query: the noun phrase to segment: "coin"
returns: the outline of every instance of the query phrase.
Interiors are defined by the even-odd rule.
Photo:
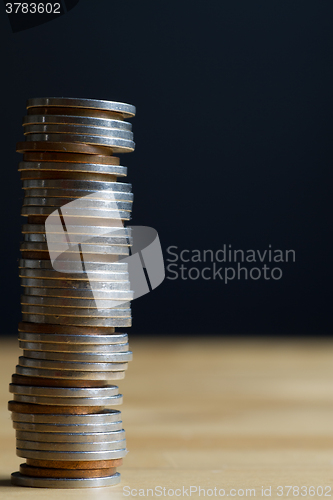
[[[32,197],[55,198],[61,198],[61,206],[75,200],[80,199],[88,193],[90,199],[93,195],[93,200],[110,201],[124,201],[133,202],[133,193],[121,191],[117,191],[112,189],[105,189],[96,191],[93,187],[89,190],[65,189],[47,188],[41,188],[37,187],[35,188],[30,188],[25,191],[25,197],[24,199]],[[85,202],[89,203],[87,198],[85,198]]]
[[[19,341],[19,347],[25,350],[38,351],[48,352],[75,353],[108,353],[106,354],[121,352],[128,352],[129,344],[119,344],[103,345],[99,344],[95,345],[89,344],[74,344],[62,343],[64,344],[45,342],[46,343],[31,342],[27,342]]]
[[[68,142],[55,142],[37,141],[31,142],[24,141],[26,142],[18,142],[16,146],[16,151],[20,153],[33,152],[35,151],[48,152],[81,153],[82,154],[96,155],[111,156],[113,152],[111,148],[105,147],[103,146],[80,143]]]
[[[73,434],[80,433],[97,433],[114,432],[122,429],[123,425],[121,421],[105,424],[89,424],[85,425],[73,424],[60,424],[56,423],[48,424],[39,424],[23,422],[17,422],[13,421],[12,423],[15,430],[20,431],[31,432],[32,434],[37,433],[50,433],[54,434],[63,433],[69,433]]]
[[[32,386],[61,387],[71,387],[69,388],[78,387],[86,388],[93,387],[101,387],[108,386],[109,382],[106,380],[101,381],[99,380],[90,380],[54,379],[43,378],[24,376],[16,374],[12,374],[12,383],[22,385]]]
[[[114,328],[84,327],[86,328],[71,326],[61,325],[43,325],[21,322],[18,325],[19,332],[49,334],[70,335],[71,341],[75,342],[75,336],[80,336],[77,338],[81,339],[80,335],[89,342],[89,335],[95,335],[94,342],[99,338],[101,339],[101,343],[104,343],[102,339],[112,342],[121,342],[125,335],[127,340],[127,335],[120,332],[115,333]],[[104,335],[111,335],[108,339]],[[81,343],[80,339],[77,343]]]
[[[11,383],[9,386],[9,392],[15,394],[41,396],[68,398],[76,397],[77,398],[100,397],[110,397],[118,394],[118,387],[114,385],[109,386],[100,388],[65,388],[43,387],[42,386],[36,387],[23,386]]]
[[[88,470],[98,468],[105,468],[118,467],[122,465],[123,461],[121,458],[119,459],[87,461],[77,461],[79,462],[71,461],[64,461],[46,460],[48,461],[31,459],[27,458],[27,465],[37,467],[54,468],[83,469]]]
[[[61,331],[61,327],[57,328],[54,324],[54,329],[50,330],[50,333],[37,333],[21,330],[19,332],[19,340],[23,341],[32,342],[55,343],[80,345],[94,346],[97,344],[108,346],[113,345],[127,345],[128,337],[126,333],[122,334],[118,332],[115,334],[108,335],[106,331],[96,335],[92,333],[86,335],[82,334],[77,334],[75,327],[66,328],[63,334],[53,333],[57,331]],[[21,328],[28,330],[22,322],[21,324]],[[47,327],[52,325],[46,325],[41,330],[47,330]],[[34,325],[37,327],[40,325]],[[65,333],[70,332],[72,333]]]
[[[23,367],[37,368],[44,369],[55,369],[61,371],[66,371],[70,370],[77,371],[99,372],[104,371],[104,372],[113,371],[123,371],[127,369],[128,363],[124,362],[114,362],[106,363],[100,362],[96,363],[82,362],[63,362],[47,360],[43,360],[27,358],[21,356],[17,359],[19,359],[19,365]]]
[[[115,318],[99,317],[81,317],[53,315],[32,314],[22,313],[22,317],[23,321],[35,323],[47,323],[57,325],[61,325],[80,326],[85,327],[89,326],[104,327],[131,327],[131,317],[119,317]]]
[[[22,475],[34,477],[57,478],[76,478],[103,477],[110,476],[116,472],[116,468],[98,469],[90,469],[85,470],[83,469],[79,470],[71,469],[67,470],[61,469],[39,468],[30,466],[25,464],[20,464],[20,472]]]
[[[57,461],[61,460],[68,461],[76,461],[83,460],[81,461],[104,460],[112,460],[126,457],[127,449],[112,450],[108,451],[97,451],[75,452],[47,451],[22,449],[16,448],[17,455],[22,458],[27,458],[39,460],[52,460]]]
[[[109,201],[90,199],[85,199],[85,208],[109,210],[131,211],[133,206],[132,201]],[[57,207],[61,207],[67,204],[69,200],[57,198],[49,198],[25,197],[24,200],[23,206],[30,206]],[[55,210],[55,208],[52,209]]]
[[[92,182],[117,182],[117,175],[113,175],[109,173],[104,173],[65,171],[60,171],[60,172],[53,170],[46,171],[30,170],[22,170],[20,177],[22,181],[29,180],[75,180],[80,181],[80,180]]]
[[[14,401],[24,403],[42,405],[50,405],[60,407],[66,406],[79,407],[100,407],[107,408],[122,404],[123,400],[122,395],[113,396],[109,397],[93,398],[94,397],[89,398],[77,397],[79,398],[71,397],[73,398],[67,397],[63,398],[59,397],[33,396],[28,395],[14,394]]]
[[[57,271],[36,269],[21,268],[19,272],[19,276],[23,278],[32,278],[36,279],[40,278],[47,279],[54,281],[62,280],[66,279],[69,281],[83,281],[87,282],[95,281],[106,282],[111,281],[128,281],[129,276],[127,272],[104,272],[99,273],[94,271],[89,271],[89,281],[87,278],[87,274],[82,271],[79,273],[62,273]]]
[[[99,353],[95,352],[91,353],[87,352],[84,353],[80,352],[64,352],[58,351],[52,352],[42,351],[24,350],[23,353],[24,357],[27,357],[33,359],[37,359],[57,361],[67,361],[71,362],[73,361],[94,362],[98,362],[112,363],[110,362],[121,363],[128,362],[132,360],[132,351],[122,352],[115,352],[111,353],[105,352]]]
[[[73,143],[77,143],[108,148],[111,148],[112,153],[122,153],[133,152],[135,148],[135,143],[130,140],[94,135],[65,134],[55,133],[32,133],[26,136],[27,142],[32,142],[37,143],[45,141],[49,143],[54,143],[58,142],[63,143],[68,142]]]
[[[125,431],[123,430],[107,432],[74,433],[68,432],[57,433],[51,432],[36,432],[22,431],[16,430],[16,438],[19,440],[39,442],[45,442],[80,443],[92,443],[116,441],[125,440]]]
[[[18,169],[20,172],[31,171],[35,170],[41,172],[45,175],[45,172],[51,171],[62,172],[75,172],[86,173],[105,174],[109,175],[112,174],[116,176],[127,176],[127,168],[122,166],[113,165],[109,165],[86,163],[67,163],[63,162],[61,163],[51,162],[53,163],[45,162],[21,162]]]
[[[36,115],[28,115],[23,118],[23,126],[35,124],[74,124],[82,126],[95,127],[101,127],[109,129],[115,129],[131,131],[132,127],[131,123],[121,120],[100,118],[92,117],[60,115],[44,115],[38,114]]]
[[[82,310],[77,312],[79,316],[83,309],[99,309],[126,308],[130,308],[130,302],[119,299],[77,299],[65,297],[66,298],[54,297],[31,296],[25,295],[21,295],[21,305],[30,305],[46,307],[67,307],[71,315],[72,313],[71,308],[79,309]]]
[[[127,256],[129,255],[128,247],[111,246],[109,245],[105,246],[97,245],[82,244],[82,253],[87,254],[95,255],[101,258],[105,256],[109,259],[112,255]],[[23,252],[49,252],[48,248],[47,243],[23,242],[20,245],[20,250]],[[77,249],[68,249],[65,253],[70,254],[77,255]],[[52,248],[54,252],[63,250],[59,245],[53,245]],[[39,255],[30,255],[29,253],[29,258],[40,257]]]
[[[81,117],[111,119],[122,120],[126,117],[120,112],[116,112],[108,110],[104,110],[88,108],[64,107],[54,107],[48,106],[46,107],[32,107],[27,109],[27,115],[46,115],[50,116],[55,115],[76,116]]]
[[[86,371],[80,371],[74,370],[70,371],[64,370],[64,371],[40,368],[35,368],[16,365],[16,373],[20,375],[24,375],[34,377],[49,378],[58,380],[62,379],[85,380],[93,381],[94,380],[103,380],[101,381],[110,380],[116,380],[123,379],[125,375],[125,371],[118,371],[100,372],[96,371],[92,372]]]
[[[90,452],[122,450],[126,448],[126,440],[124,439],[117,441],[113,441],[109,442],[105,441],[101,442],[78,442],[80,443],[72,442],[45,442],[22,440],[16,439],[16,447],[21,450],[47,451],[62,452]]]
[[[20,413],[33,413],[37,414],[41,413],[50,414],[65,414],[63,415],[72,414],[77,415],[99,413],[104,410],[104,407],[92,406],[79,406],[75,407],[67,406],[43,405],[26,403],[22,403],[15,401],[8,401],[8,407],[9,411]]]
[[[73,163],[89,163],[91,164],[96,163],[100,165],[120,165],[120,160],[118,157],[112,156],[95,155],[75,153],[66,153],[62,152],[58,153],[48,152],[40,152],[29,152],[25,153],[23,157],[24,161],[29,162],[50,162]]]
[[[105,477],[93,477],[76,479],[72,478],[42,478],[40,477],[36,478],[22,475],[19,471],[11,475],[11,481],[13,485],[30,487],[49,488],[56,488],[71,489],[82,488],[110,486],[120,483],[120,474],[116,472],[115,474]]]
[[[79,290],[55,288],[43,288],[25,287],[24,291],[25,297],[30,296],[35,297],[35,296],[60,298],[63,300],[64,298],[81,299],[100,300],[98,299],[107,300],[123,300],[129,301],[133,299],[133,291],[127,290],[118,290],[100,291],[94,290],[94,295],[91,291],[85,290]]]
[[[130,237],[123,237],[115,235],[110,237],[108,234],[99,236],[94,236],[90,239],[83,242],[79,241],[83,238],[77,234],[73,233],[70,238],[72,244],[81,244],[84,249],[86,245],[101,246],[110,246],[112,247],[117,246],[121,247],[125,246],[127,247],[133,245],[133,239]],[[46,234],[32,233],[25,233],[24,238],[25,242],[34,243],[46,243],[47,239]],[[59,233],[59,241],[61,241],[61,234]]]
[[[47,316],[55,316],[81,319],[88,319],[92,318],[96,319],[100,318],[104,319],[119,318],[131,318],[131,312],[130,308],[125,308],[121,309],[122,305],[120,305],[116,308],[104,309],[100,309],[96,308],[92,309],[79,308],[73,307],[74,308],[65,307],[28,305],[22,304],[21,310],[23,314],[33,314]]]
[[[91,99],[69,98],[56,98],[39,98],[29,99],[27,102],[27,109],[37,107],[68,107],[103,110],[118,112],[125,116],[131,117],[135,116],[136,110],[134,106],[128,104],[117,102],[112,101]]]
[[[131,141],[133,140],[133,133],[129,130],[122,129],[83,125],[73,124],[45,124],[41,123],[39,124],[27,124],[24,128],[24,135],[37,134],[76,134],[80,134],[86,136],[90,135],[97,136],[101,136],[111,138],[119,138]],[[123,124],[127,122],[119,122]]]
[[[100,273],[105,272],[127,272],[128,264],[122,262],[102,263],[86,260],[84,265],[89,266],[89,272],[95,271]],[[19,269],[42,269],[54,271],[53,265],[50,261],[30,259],[19,259]],[[71,270],[74,272],[82,271],[82,263],[70,260],[64,260],[58,259],[57,262],[62,269]]]
[[[21,286],[24,287],[47,288],[51,288],[83,290],[87,290],[91,291],[91,286],[89,281],[79,281],[60,279],[52,279],[30,278],[21,278]],[[129,281],[125,280],[126,281],[103,282],[99,282],[98,290],[103,291],[113,290],[118,289],[129,289],[130,286]],[[123,287],[120,286],[123,284]]]
[[[13,409],[12,420],[17,422],[21,422],[39,424],[71,425],[87,425],[89,424],[94,425],[109,424],[120,421],[121,416],[121,410],[106,410],[101,413],[85,414],[44,414],[40,411],[39,414],[35,414],[27,412],[16,412]]]
[[[77,209],[73,208],[71,209],[66,209],[67,215],[72,216],[79,218],[88,218],[107,219],[113,219],[130,220],[131,216],[129,211],[110,210],[94,209],[90,208],[82,209]],[[45,207],[23,206],[21,212],[22,216],[36,215],[38,216],[43,215],[47,216],[53,213],[55,209],[54,207]]]
[[[23,181],[23,189],[30,189],[32,188],[37,189],[52,189],[71,190],[90,191],[95,192],[100,190],[106,192],[103,190],[113,190],[110,192],[130,192],[132,187],[130,183],[110,182],[87,181],[71,180],[46,180],[40,179],[38,180],[29,180]],[[65,193],[62,194],[65,196]]]
[[[102,352],[101,353],[95,352],[91,353],[86,351],[85,353],[73,351],[74,352],[64,352],[58,351],[52,352],[42,351],[24,350],[23,353],[24,357],[35,359],[58,361],[70,361],[68,362],[77,361],[88,362],[121,363],[128,362],[132,360],[132,351],[122,352],[112,352],[114,353]]]

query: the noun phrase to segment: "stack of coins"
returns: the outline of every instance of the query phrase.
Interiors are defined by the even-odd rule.
[[[116,471],[127,451],[120,411],[113,408],[122,403],[122,397],[113,381],[123,378],[132,354],[129,350],[127,333],[115,332],[116,327],[131,327],[130,302],[133,298],[129,280],[127,259],[132,243],[130,228],[123,228],[123,222],[130,219],[133,198],[131,185],[117,180],[126,176],[127,171],[114,154],[134,151],[134,145],[131,124],[125,121],[136,113],[133,106],[117,102],[61,98],[29,99],[23,125],[26,142],[18,143],[17,150],[25,155],[19,166],[25,195],[21,214],[27,218],[22,230],[23,238],[19,271],[23,293],[21,301],[23,320],[19,325],[19,344],[23,351],[10,385],[13,400],[9,404],[17,440],[17,455],[26,459],[19,472],[12,474],[12,484],[34,487],[63,488],[80,488],[118,484],[121,475]]]

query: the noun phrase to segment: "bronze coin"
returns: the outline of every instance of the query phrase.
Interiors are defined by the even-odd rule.
[[[116,468],[88,469],[64,469],[42,468],[35,467],[25,464],[20,464],[20,473],[27,476],[33,477],[56,478],[82,478],[103,477],[110,476],[116,472]]]
[[[99,380],[89,381],[82,380],[51,379],[25,376],[17,374],[12,374],[12,383],[19,385],[35,386],[44,387],[64,387],[62,388],[71,387],[78,387],[83,388],[98,387],[96,388],[106,387],[110,384],[108,381]]]
[[[50,260],[48,250],[42,251],[44,250],[36,251],[32,251],[22,249],[21,248],[22,258],[26,259],[39,260]]]
[[[42,170],[44,171],[32,170],[25,170],[21,172],[21,180],[40,179],[46,180],[49,179],[69,179],[89,181],[110,182],[117,182],[117,176],[112,174],[104,173],[99,173],[62,171]]]
[[[62,461],[44,460],[26,459],[26,463],[30,466],[43,468],[64,469],[82,469],[86,470],[93,469],[105,469],[122,466],[123,462],[123,459],[106,460],[86,461]]]
[[[79,415],[84,414],[90,414],[101,413],[104,409],[104,407],[82,406],[60,406],[42,405],[26,403],[20,403],[13,401],[8,401],[8,410],[18,413],[46,414],[75,414]]]
[[[27,109],[27,115],[54,115],[77,116],[112,119],[121,120],[125,119],[122,113],[106,110],[100,110],[89,108],[58,107],[57,107],[32,107]]]
[[[24,161],[31,162],[53,162],[62,163],[60,162],[69,163],[89,163],[107,165],[113,165],[117,166],[120,165],[120,158],[113,156],[109,156],[95,155],[92,157],[91,155],[74,153],[52,153],[35,152],[33,153],[27,153],[23,156]]]
[[[115,327],[82,327],[59,325],[45,324],[41,324],[24,322],[20,322],[18,326],[18,330],[23,332],[30,333],[55,333],[69,335],[73,335],[102,334],[111,335],[115,333]]]
[[[112,156],[112,149],[108,147],[95,145],[89,145],[81,143],[60,142],[54,143],[46,141],[37,142],[32,141],[22,142],[17,143],[17,152],[23,153],[36,151],[47,152],[81,153],[95,155]]]

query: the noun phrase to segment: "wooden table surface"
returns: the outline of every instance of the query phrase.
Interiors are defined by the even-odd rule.
[[[285,340],[218,340],[208,337],[203,341],[171,338],[159,341],[147,339],[130,341],[134,356],[125,378],[119,385],[125,400],[122,410],[129,452],[120,471],[123,477],[120,486],[85,490],[52,490],[11,487],[8,478],[23,460],[15,456],[15,440],[7,405],[9,397],[8,386],[20,352],[16,341],[1,340],[0,366],[1,382],[0,426],[1,440],[0,469],[0,500],[23,499],[92,499],[101,500],[125,498],[131,489],[131,496],[149,496],[170,498],[174,489],[177,496],[198,498],[201,486],[200,497],[225,495],[231,497],[268,496],[271,486],[271,499],[301,496],[305,498],[332,497],[333,438],[333,341]]]

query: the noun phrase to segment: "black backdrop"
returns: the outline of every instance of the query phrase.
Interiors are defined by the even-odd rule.
[[[0,17],[2,83],[1,160],[2,166],[1,189],[2,246],[1,273],[1,334],[15,334],[20,315],[17,263],[20,238],[22,192],[17,166],[19,155],[15,153],[15,143],[22,138],[21,119],[25,112],[25,100],[30,97],[57,96],[89,97],[122,101],[137,105],[137,117],[132,121],[137,149],[134,154],[123,155],[122,163],[127,166],[135,195],[133,224],[152,226],[158,230],[164,252],[170,244],[182,249],[218,249],[230,244],[235,248],[264,250],[268,248],[295,249],[297,261],[283,265],[283,277],[279,280],[234,280],[227,284],[220,280],[166,280],[158,289],[133,303],[133,334],[171,335],[218,334],[248,335],[263,334],[328,335],[331,329],[331,227],[333,43],[332,17],[333,5],[331,1],[185,1],[139,1],[81,0],[77,6],[57,20],[14,34],[3,8]]]

